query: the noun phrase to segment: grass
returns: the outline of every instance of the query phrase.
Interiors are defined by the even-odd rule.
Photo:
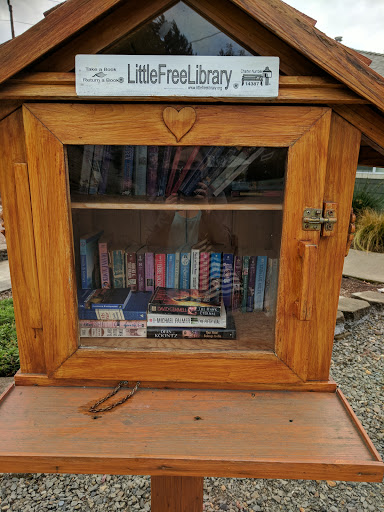
[[[12,376],[19,370],[19,357],[17,341],[13,303],[13,298],[0,300],[0,377]]]
[[[384,253],[384,211],[379,212],[371,209],[367,209],[361,213],[356,222],[356,232],[354,240],[354,247],[358,249],[373,252]]]

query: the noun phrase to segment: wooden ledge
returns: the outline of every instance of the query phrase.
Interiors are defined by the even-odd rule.
[[[105,388],[66,388],[17,386],[5,395],[1,404],[0,425],[0,472],[18,472],[140,474],[176,476],[204,476],[349,480],[362,481],[381,481],[384,471],[382,462],[358,421],[340,393],[192,390],[141,389],[126,403],[107,413],[92,414],[86,411],[94,402],[105,395]]]

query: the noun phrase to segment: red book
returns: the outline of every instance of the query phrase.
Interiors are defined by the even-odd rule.
[[[170,195],[173,187],[173,181],[174,181],[179,162],[181,154],[181,152],[183,148],[182,146],[178,146],[175,152],[174,158],[173,160],[171,172],[169,177],[165,195],[168,196]]]
[[[202,290],[208,290],[209,286],[210,257],[210,253],[208,252],[200,252],[199,273],[199,289]]]
[[[175,184],[173,188],[171,193],[176,193],[184,180],[186,176],[200,149],[200,146],[195,146],[192,151],[191,154],[188,159],[180,174],[179,178]]]
[[[158,287],[165,287],[166,281],[166,255],[164,252],[160,252],[155,254],[155,289]]]

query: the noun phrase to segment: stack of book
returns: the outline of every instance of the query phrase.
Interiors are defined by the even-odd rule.
[[[192,289],[187,290],[158,287],[152,297],[148,305],[147,324],[147,338],[197,338],[208,339],[212,338],[223,339],[236,339],[236,331],[233,316],[226,309],[222,300],[215,292]]]

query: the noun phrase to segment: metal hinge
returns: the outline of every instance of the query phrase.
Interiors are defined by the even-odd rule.
[[[323,209],[318,208],[306,207],[303,214],[302,225],[304,231],[322,231],[322,236],[330,236],[333,234],[334,226],[337,221],[337,203],[331,203],[325,202],[323,205]]]

